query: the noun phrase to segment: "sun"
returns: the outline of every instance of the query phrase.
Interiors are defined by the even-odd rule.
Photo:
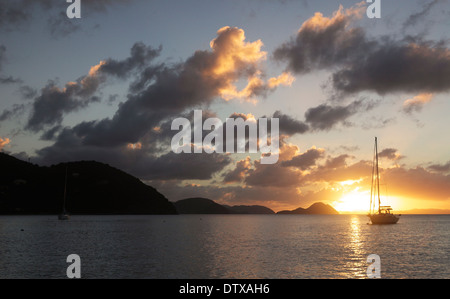
[[[365,213],[368,211],[370,203],[370,191],[365,191],[359,190],[359,186],[351,191],[347,192],[337,201],[332,204],[337,211],[342,212]]]

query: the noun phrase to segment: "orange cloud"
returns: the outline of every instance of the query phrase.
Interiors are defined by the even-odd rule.
[[[8,138],[1,138],[0,136],[0,150],[3,149],[4,146],[10,143],[11,140]]]
[[[342,22],[349,17],[360,18],[362,17],[366,9],[363,5],[366,2],[362,1],[355,6],[344,10],[343,6],[341,4],[338,10],[334,12],[332,18],[324,17],[321,12],[316,12],[313,17],[309,18],[308,20],[304,22],[299,30],[299,32],[305,29],[320,30],[325,29],[329,27],[334,25],[334,24]]]
[[[235,70],[240,68],[244,65],[254,65],[262,60],[266,59],[267,53],[260,50],[263,45],[261,39],[254,42],[245,42],[245,35],[244,30],[235,27],[233,28],[227,26],[217,30],[218,37],[214,39],[210,42],[210,46],[216,55],[215,58],[215,62],[213,67],[210,71],[216,75],[221,75],[235,72]]]
[[[129,143],[127,144],[127,148],[131,150],[141,149],[142,147],[142,143],[140,142],[136,142],[138,143]]]
[[[274,88],[280,85],[288,86],[292,85],[292,84],[295,80],[291,73],[287,72],[283,72],[282,74],[277,77],[270,78],[268,81],[268,87],[270,88]]]
[[[266,83],[262,78],[264,74],[262,70],[261,63],[267,59],[267,52],[261,50],[263,44],[261,40],[250,42],[245,41],[246,38],[244,30],[234,27],[225,26],[217,31],[217,37],[210,42],[210,46],[213,52],[211,56],[210,67],[205,68],[203,72],[203,76],[220,79],[222,84],[218,91],[219,96],[227,101],[234,99],[243,99],[255,102],[253,96],[262,95],[280,85],[289,86],[294,80],[293,76],[286,72],[277,77],[271,78]],[[238,81],[242,82],[242,78],[246,78],[246,84],[242,89],[238,89],[237,85]]]
[[[412,112],[413,111],[420,111],[425,104],[431,101],[433,97],[433,93],[422,93],[409,99],[405,100],[403,104],[403,110],[408,113]]]
[[[102,66],[106,64],[106,61],[100,61],[99,64],[96,65],[91,67],[89,72],[88,75],[89,76],[96,76],[99,70]]]

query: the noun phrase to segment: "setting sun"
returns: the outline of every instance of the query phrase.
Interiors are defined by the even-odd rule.
[[[360,191],[359,188],[355,188],[355,189],[349,192],[344,194],[339,200],[333,203],[334,208],[338,211],[342,213],[349,212],[367,212],[369,208],[370,195],[370,191]]]

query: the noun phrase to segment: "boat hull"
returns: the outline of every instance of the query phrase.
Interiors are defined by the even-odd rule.
[[[61,220],[69,220],[70,216],[66,214],[60,214],[59,216],[58,214],[58,219]]]
[[[399,218],[399,217],[392,214],[371,214],[373,215],[369,215],[370,221],[371,219],[372,224],[395,224],[398,222]]]

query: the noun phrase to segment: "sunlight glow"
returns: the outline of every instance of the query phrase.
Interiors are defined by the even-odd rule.
[[[360,191],[359,188],[355,188],[355,189],[345,194],[337,201],[333,203],[333,207],[340,212],[367,212],[369,208],[370,200],[370,191]]]

